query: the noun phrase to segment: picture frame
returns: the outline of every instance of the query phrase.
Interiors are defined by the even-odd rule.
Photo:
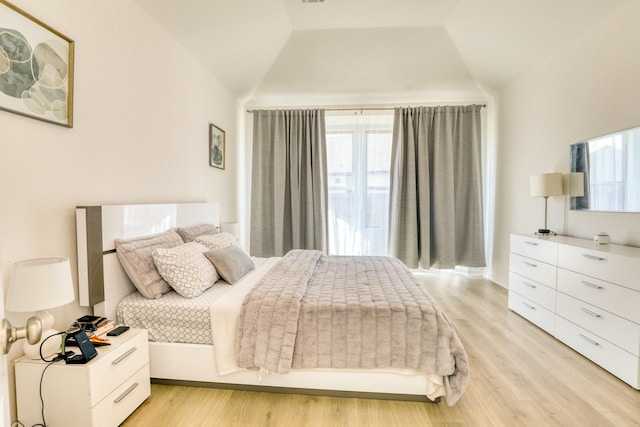
[[[209,166],[225,170],[226,158],[226,135],[225,131],[213,124],[209,124]]]
[[[0,110],[71,128],[73,124],[74,52],[74,41],[26,12],[5,0],[0,0]]]

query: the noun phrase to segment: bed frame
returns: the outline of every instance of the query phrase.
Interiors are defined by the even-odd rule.
[[[155,382],[168,382],[180,384],[307,394],[406,400],[429,401],[426,395],[432,386],[424,375],[404,374],[383,371],[323,369],[294,370],[286,375],[271,375],[259,383],[257,371],[243,371],[221,376],[217,372],[212,345],[155,342],[150,342],[150,372]],[[114,239],[136,237],[162,232],[172,227],[183,227],[206,223],[219,224],[219,205],[214,203],[89,206],[76,208],[78,252],[78,273],[80,306],[92,307],[94,314],[115,319],[118,301],[136,290],[116,258]]]

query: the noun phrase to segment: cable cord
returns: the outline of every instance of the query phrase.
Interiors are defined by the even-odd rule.
[[[53,365],[56,362],[51,361],[45,367],[42,372],[40,381],[39,390],[39,395],[41,403],[41,411],[42,423],[35,424],[31,427],[46,427],[45,412],[45,408],[43,394],[42,389],[43,381],[45,373],[49,367]]]
[[[45,412],[45,407],[42,389],[44,376],[48,368],[54,364],[54,363],[65,359],[64,346],[64,341],[66,337],[66,331],[63,331],[49,336],[42,341],[39,348],[39,353],[41,360],[47,363],[47,366],[43,369],[40,380],[39,389],[39,395],[41,403],[41,409],[42,423],[35,424],[31,427],[46,427]],[[62,338],[63,340],[62,353],[59,353],[50,360],[45,359],[42,353],[42,349],[45,342],[51,338],[58,335],[64,335]]]

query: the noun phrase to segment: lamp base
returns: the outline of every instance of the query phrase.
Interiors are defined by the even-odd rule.
[[[26,340],[23,346],[23,349],[26,356],[31,359],[40,359],[40,346],[45,339],[53,335],[59,334],[59,331],[52,329],[48,329],[50,330],[42,331],[41,340],[35,344],[29,344]],[[53,355],[59,351],[61,345],[62,335],[58,335],[47,340],[45,344],[42,347],[42,357],[47,358]]]

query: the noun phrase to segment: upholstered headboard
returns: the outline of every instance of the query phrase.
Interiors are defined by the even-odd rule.
[[[84,206],[76,208],[79,297],[80,306],[92,306],[95,314],[115,319],[116,306],[122,298],[135,290],[116,256],[114,239],[138,237],[158,233],[173,227],[186,227],[203,223],[219,224],[219,203],[185,203],[183,204],[152,204],[128,205]]]

